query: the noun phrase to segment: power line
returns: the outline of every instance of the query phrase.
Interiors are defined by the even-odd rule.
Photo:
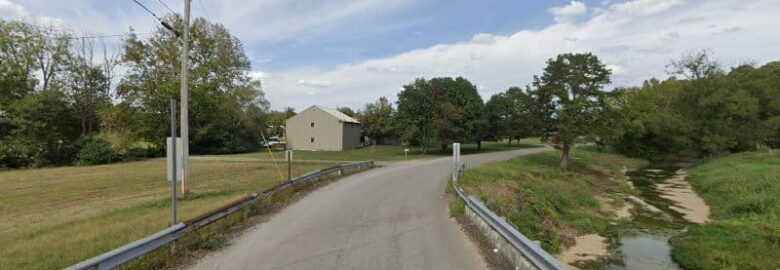
[[[171,31],[178,37],[180,37],[180,33],[171,26],[171,25],[164,21],[153,12],[144,5],[139,2],[136,0],[131,0],[134,2],[138,5],[140,6],[149,13],[156,19],[160,22],[162,26]]]
[[[23,40],[28,40],[32,38],[40,38],[54,40],[67,40],[90,39],[98,39],[105,38],[122,37],[134,35],[142,36],[154,34],[156,32],[146,32],[144,33],[136,33],[114,34],[101,34],[78,36],[71,36],[65,35],[57,36],[37,34],[21,37],[25,39]]]
[[[150,35],[155,33],[153,32],[147,32],[145,33],[135,33],[115,34],[110,34],[90,35],[84,36],[68,37],[63,38],[65,39],[92,39],[103,38],[118,37],[122,37],[134,35]],[[48,38],[57,38],[55,37],[45,37]]]
[[[153,12],[144,5],[139,2],[136,0],[131,0],[134,2],[145,10],[150,14],[156,19],[162,22],[162,20]]]

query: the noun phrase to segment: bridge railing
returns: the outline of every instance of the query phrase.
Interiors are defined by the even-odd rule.
[[[310,172],[280,184],[267,190],[251,194],[194,218],[172,226],[149,236],[68,267],[66,270],[94,270],[113,269],[151,252],[184,236],[188,230],[197,229],[219,220],[254,203],[295,186],[317,182],[324,176],[335,174],[339,176],[350,171],[358,171],[372,167],[375,161],[364,161],[340,165]]]
[[[531,240],[518,231],[502,217],[500,217],[489,209],[476,197],[467,195],[459,186],[459,182],[462,178],[466,168],[465,164],[461,162],[459,154],[459,146],[456,146],[454,152],[454,167],[452,177],[453,188],[458,196],[465,202],[467,208],[466,213],[469,218],[480,227],[490,242],[503,254],[519,269],[565,270],[566,268],[556,259],[551,255],[542,249],[540,245]]]

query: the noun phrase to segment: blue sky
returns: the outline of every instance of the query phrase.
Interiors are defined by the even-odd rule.
[[[780,25],[780,7],[775,0],[596,0],[592,1],[492,0],[330,0],[326,1],[304,0],[193,0],[192,14],[222,23],[244,43],[245,51],[252,61],[252,76],[260,81],[274,109],[290,106],[300,110],[314,104],[330,107],[347,106],[357,108],[382,96],[393,100],[399,88],[417,77],[463,76],[475,83],[484,99],[511,86],[525,86],[542,68],[546,59],[565,52],[594,52],[613,70],[613,86],[637,85],[649,77],[666,78],[664,65],[683,54],[708,48],[726,67],[748,62],[758,64],[780,59],[780,35],[774,35]],[[97,34],[126,33],[129,26],[142,33],[151,31],[157,24],[146,12],[129,0],[0,0],[0,16],[4,19],[23,19],[51,23],[78,33]],[[156,0],[139,0],[159,15],[167,10]],[[182,0],[161,0],[177,11],[181,9]]]
[[[367,19],[364,23],[344,26],[340,31],[319,36],[314,39],[296,38],[280,42],[262,42],[250,45],[254,51],[262,52],[257,60],[273,60],[262,64],[272,70],[292,68],[302,65],[311,65],[324,67],[373,58],[390,56],[417,48],[423,48],[442,43],[450,43],[469,39],[477,33],[486,33],[509,34],[521,29],[542,27],[554,21],[547,11],[557,1],[471,1],[457,0],[453,1],[437,0],[435,1],[421,1],[415,5]],[[389,25],[393,27],[383,27]]]

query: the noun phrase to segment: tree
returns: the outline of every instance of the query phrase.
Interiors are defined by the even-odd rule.
[[[494,139],[501,138],[507,138],[510,146],[513,139],[518,139],[535,134],[533,119],[531,97],[518,87],[511,87],[506,91],[495,95],[486,103],[485,108],[486,119],[488,119],[489,133]]]
[[[454,79],[449,77],[441,77],[429,80],[418,79],[412,84],[404,86],[404,90],[399,95],[397,125],[404,139],[411,142],[420,143],[425,148],[431,144],[438,143],[443,151],[448,145],[455,142],[476,142],[481,149],[481,141],[487,137],[489,125],[484,112],[484,104],[474,85],[464,78],[460,77]],[[421,136],[419,140],[409,135]]]
[[[37,69],[36,56],[43,46],[38,43],[42,40],[31,38],[39,34],[34,26],[23,22],[13,21],[0,21],[0,111],[8,111],[10,105],[15,101],[20,99],[35,90],[36,82],[34,75]]]
[[[250,64],[240,41],[223,26],[198,17],[190,27],[191,35],[190,109],[191,149],[193,153],[247,151],[259,147],[259,140],[255,137],[266,128],[265,117],[259,117],[267,111],[267,104],[259,82],[252,82],[248,75]],[[129,70],[118,86],[117,94],[122,98],[124,103],[134,107],[143,127],[136,127],[141,131],[139,135],[145,141],[162,148],[163,139],[167,134],[169,99],[179,97],[180,48],[179,40],[166,29],[159,27],[148,40],[141,40],[134,34],[125,40],[123,59]],[[179,29],[183,26],[181,19],[175,16],[170,16],[165,20],[174,22],[173,27]]]
[[[393,131],[393,121],[394,109],[387,99],[384,97],[380,97],[376,102],[365,104],[364,109],[358,114],[359,120],[363,125],[363,134],[369,138],[372,145],[376,145],[377,142],[390,136]]]
[[[560,163],[561,170],[568,170],[570,151],[576,139],[582,136],[590,136],[594,131],[594,126],[598,123],[600,114],[603,110],[603,105],[600,101],[604,94],[602,88],[611,81],[609,77],[611,73],[597,57],[590,53],[566,53],[549,60],[542,75],[534,77],[533,85],[536,89],[535,101],[543,106],[553,108],[545,115],[541,115],[540,121],[550,129],[556,131],[562,146],[562,155]]]
[[[287,107],[282,111],[270,111],[268,117],[268,124],[271,130],[269,135],[281,136],[284,135],[283,130],[285,126],[285,121],[296,114],[293,108]]]
[[[402,140],[422,147],[423,153],[427,152],[428,147],[439,141],[439,137],[436,120],[439,114],[439,106],[434,96],[429,82],[421,78],[415,80],[413,83],[403,86],[403,90],[398,93],[396,121],[396,128],[399,132]]]
[[[356,112],[350,108],[345,106],[341,107],[338,107],[337,110],[338,111],[350,117],[356,117]]]
[[[454,79],[448,78],[443,80],[447,95],[447,99],[441,103],[451,103],[458,112],[457,114],[451,113],[460,117],[459,122],[455,124],[460,127],[461,134],[457,138],[458,141],[477,143],[478,149],[481,149],[481,141],[485,139],[488,135],[488,123],[484,111],[484,103],[477,90],[476,86],[466,79],[462,77],[458,77]]]
[[[74,112],[62,92],[55,89],[51,89],[28,95],[15,103],[8,114],[11,130],[8,138],[0,141],[0,149],[3,149],[0,159],[3,163],[0,167],[12,167],[61,165],[71,163],[76,154],[79,135],[78,123]]]
[[[671,75],[680,75],[690,80],[696,80],[711,77],[717,74],[722,74],[723,72],[718,62],[710,59],[710,52],[706,50],[702,50],[694,53],[684,54],[679,60],[672,60],[667,66],[667,72]]]
[[[47,90],[58,73],[57,73],[68,59],[70,57],[69,50],[71,46],[69,33],[58,31],[54,26],[48,25],[33,25],[36,34],[28,37],[35,46],[39,46],[35,52],[35,59],[41,74],[42,85],[41,90]]]
[[[82,136],[87,136],[95,131],[97,124],[97,106],[110,104],[109,96],[110,78],[104,72],[104,67],[94,63],[93,59],[94,55],[94,45],[92,40],[82,39],[78,46],[64,65],[65,69],[63,81],[65,93],[70,100],[78,114],[81,124],[81,132]]]

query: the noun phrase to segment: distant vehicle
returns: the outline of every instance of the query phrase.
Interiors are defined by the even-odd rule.
[[[275,136],[271,136],[273,137],[269,137],[267,141],[267,146],[272,146],[276,145],[280,143],[279,137]]]

